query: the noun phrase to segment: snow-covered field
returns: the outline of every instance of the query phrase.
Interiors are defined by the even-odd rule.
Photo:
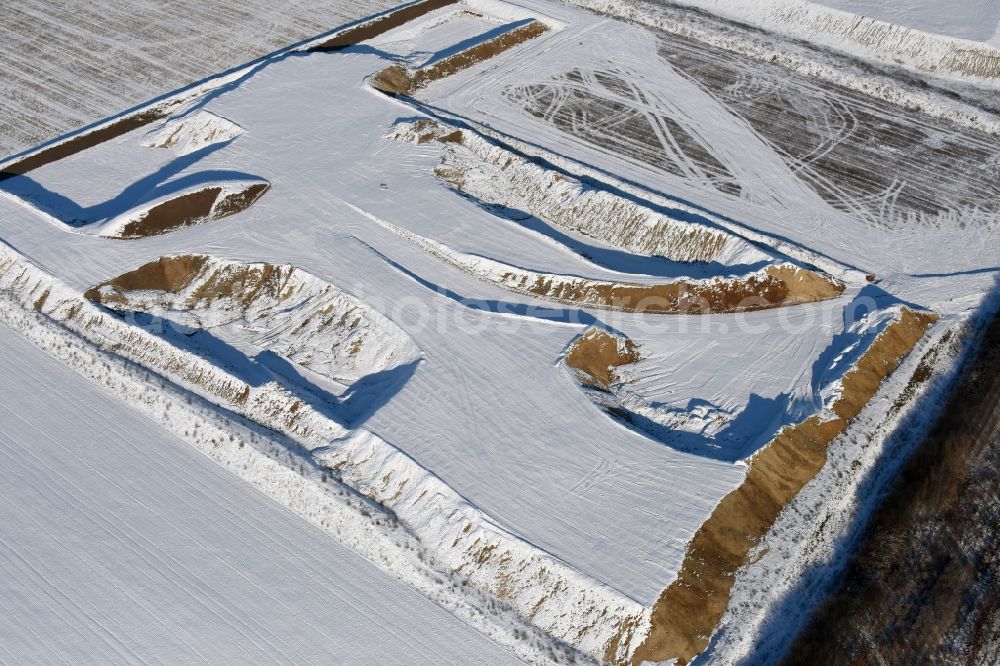
[[[108,393],[0,324],[0,457],[0,482],[4,490],[0,508],[0,626],[0,654],[14,663],[220,663],[224,662],[367,663],[515,663],[513,657],[442,608],[325,536],[322,532],[235,477],[117,397]]]
[[[995,3],[982,0],[960,0],[944,3],[933,0],[815,0],[817,4],[923,31],[974,41],[987,42],[1000,48],[1000,7]]]
[[[902,67],[946,77],[969,78],[995,89],[1000,73],[1000,35],[997,30],[1000,19],[996,3],[971,0],[949,3],[937,3],[930,0],[901,0],[890,2],[876,2],[869,0],[714,0],[629,0],[622,2],[607,0],[565,0],[573,4],[652,25],[663,22],[661,11],[679,7],[699,10],[761,29],[889,65]]]
[[[170,91],[326,31],[393,6],[392,0],[338,0],[334,2],[295,0],[279,3],[226,0],[169,2],[98,0],[94,2],[65,2],[61,0],[9,0],[0,13],[0,147],[0,157],[15,154]]]
[[[1000,265],[996,181],[1000,152],[995,135],[943,119],[961,103],[947,99],[933,116],[699,41],[698,36],[628,24],[545,0],[429,2],[393,30],[363,25],[364,44],[316,49],[303,45],[199,86],[94,132],[107,140],[62,144],[0,165],[0,317],[34,342],[103,386],[115,387],[178,437],[157,450],[187,442],[333,537],[298,526],[323,559],[351,550],[376,564],[364,574],[438,603],[415,624],[390,618],[381,623],[432,637],[455,633],[468,641],[436,652],[438,659],[493,660],[472,627],[526,661],[693,657],[722,622],[711,656],[725,662],[743,657],[775,600],[764,591],[792,588],[803,570],[833,558],[818,523],[781,509],[797,496],[826,505],[840,527],[884,441],[920,396],[944,382],[910,385],[918,360],[984,303]],[[734,501],[762,524],[733,526],[734,553],[771,539],[782,546],[696,575],[695,563],[727,559],[698,550]],[[731,610],[698,596],[686,612],[703,624],[692,629],[669,605],[672,590],[718,576]],[[104,444],[102,474],[113,477],[137,443],[123,435]],[[372,80],[415,82],[410,96],[383,94]],[[335,597],[322,619],[349,612],[355,597]],[[872,437],[873,447],[853,458],[847,438]],[[620,347],[585,349],[596,328]],[[932,371],[945,373],[959,352],[941,354]],[[393,649],[357,630],[347,640]],[[217,489],[222,472],[210,467],[202,484]],[[914,98],[928,93],[902,80],[899,89]],[[764,475],[766,492],[746,491]],[[7,448],[26,441],[17,429]]]

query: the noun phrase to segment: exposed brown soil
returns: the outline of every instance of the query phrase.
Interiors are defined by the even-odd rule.
[[[232,299],[245,310],[261,298],[272,299],[279,302],[284,300],[290,295],[287,289],[287,284],[292,272],[291,267],[265,264],[241,265],[234,269],[217,271],[211,274],[190,297],[190,307],[203,306],[221,299]]]
[[[107,303],[122,300],[112,294],[102,296],[101,287],[109,286],[121,292],[156,290],[171,293],[178,293],[185,289],[202,269],[209,258],[202,255],[180,255],[182,256],[163,257],[130,272],[125,273],[92,288],[83,294],[89,300]]]
[[[620,366],[635,363],[640,359],[636,345],[629,338],[621,339],[598,329],[591,329],[572,344],[564,358],[566,365],[580,372],[583,379],[589,384],[598,388],[605,389],[616,380],[614,369]]]
[[[544,33],[548,28],[540,22],[533,21],[479,44],[411,73],[399,66],[391,66],[377,73],[372,79],[372,85],[377,89],[390,94],[412,95],[415,91],[434,81],[445,78],[491,58]]]
[[[460,144],[463,143],[464,137],[462,130],[456,130],[447,134],[437,137],[437,141],[444,143],[456,143]]]
[[[888,495],[869,522],[865,534],[835,593],[818,609],[785,658],[785,664],[914,664],[919,663],[994,664],[1000,641],[1000,473],[1000,318],[996,316],[975,359],[971,362],[935,425],[904,467]]]
[[[705,314],[755,311],[818,301],[835,297],[843,293],[844,285],[825,276],[790,266],[772,266],[759,273],[742,278],[723,279],[707,282],[676,282],[650,285],[609,283],[553,276],[539,276],[532,278],[527,274],[512,272],[501,275],[501,284],[509,289],[568,303],[623,311],[656,314]]]
[[[244,190],[227,195],[218,201],[213,210],[213,217],[217,219],[229,216],[246,210],[270,188],[269,183],[257,183]]]
[[[84,293],[85,298],[113,307],[128,304],[128,292],[155,291],[177,295],[188,289],[197,278],[203,280],[190,295],[184,307],[188,309],[209,305],[221,299],[231,300],[239,307],[245,310],[261,297],[283,302],[288,295],[288,281],[293,269],[268,263],[229,265],[214,269],[210,274],[204,275],[209,257],[201,255],[184,255],[161,258],[100,284]]]
[[[50,289],[45,289],[34,302],[33,306],[36,311],[41,312],[50,294]]]
[[[748,474],[742,485],[724,498],[690,543],[679,577],[663,592],[653,608],[650,633],[633,655],[632,662],[677,660],[684,665],[704,649],[726,609],[736,572],[746,562],[749,552],[769,530],[780,512],[824,466],[828,445],[842,432],[874,395],[880,384],[913,348],[936,319],[936,315],[915,312],[904,308],[899,317],[879,335],[853,369],[844,375],[842,397],[834,406],[835,417],[827,419],[817,415],[796,426],[786,428],[751,460]]]
[[[29,155],[4,167],[0,174],[0,182],[8,178],[26,173],[48,164],[78,153],[161,119],[169,113],[167,104],[128,116],[97,129]]]
[[[444,135],[444,129],[441,124],[434,120],[426,118],[421,118],[411,123],[409,126],[411,130],[416,136],[416,143],[420,144],[424,144],[437,139]],[[461,129],[451,133],[459,135],[457,143],[463,142]]]
[[[176,229],[194,225],[210,219],[217,219],[238,213],[248,208],[270,188],[268,183],[256,183],[241,191],[226,195],[220,199],[221,187],[213,187],[184,194],[151,207],[146,214],[123,227],[117,238],[126,239],[137,239],[167,233]]]
[[[311,48],[312,51],[333,51],[346,48],[376,37],[430,12],[456,3],[459,0],[425,0],[409,5],[373,20],[356,26],[334,35],[329,39]]]
[[[810,270],[797,268],[787,264],[772,266],[766,269],[768,276],[785,284],[787,291],[785,304],[814,302],[827,299],[841,294],[845,286],[828,277]]]
[[[165,233],[173,229],[196,224],[209,216],[221,191],[218,186],[184,194],[151,207],[144,216],[123,227],[119,235],[122,239],[136,239]]]
[[[397,65],[392,65],[376,73],[371,80],[372,86],[383,93],[409,95],[412,89],[412,81],[410,76],[406,69]]]

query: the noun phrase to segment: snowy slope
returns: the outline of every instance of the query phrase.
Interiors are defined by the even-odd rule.
[[[993,3],[976,0],[961,0],[945,3],[929,0],[815,0],[817,4],[923,31],[973,41],[990,42],[1000,27],[1000,6]]]
[[[497,316],[454,301],[408,278],[407,271],[468,298],[507,302],[512,295],[443,264],[340,203],[344,200],[424,236],[472,253],[597,278],[594,265],[493,216],[435,182],[432,167],[438,158],[423,146],[407,147],[384,138],[390,125],[412,111],[360,87],[320,85],[335,73],[340,80],[357,82],[379,66],[374,54],[349,53],[335,56],[315,55],[281,61],[256,74],[249,83],[213,101],[209,109],[247,129],[237,140],[181,171],[178,176],[228,168],[263,176],[272,183],[272,190],[234,224],[205,224],[141,242],[96,242],[40,221],[27,210],[8,203],[1,233],[12,245],[82,290],[162,255],[203,248],[222,258],[293,265],[342,288],[385,313],[411,336],[430,361],[374,417],[378,431],[515,532],[635,599],[653,601],[681,557],[686,540],[724,493],[743,475],[739,468],[676,453],[617,425],[592,408],[556,364],[560,352],[584,325],[517,316],[503,329]],[[151,171],[171,163],[169,156],[140,144],[138,131],[33,172],[29,177],[76,200],[98,201],[118,189],[104,169],[129,170],[124,154]],[[578,484],[613,461],[621,468],[583,489]],[[643,317],[603,316],[620,328],[642,325]],[[357,127],[347,134],[316,133],[316,127]],[[301,148],[310,141],[318,151],[305,159]],[[511,334],[523,340],[516,354],[509,344]],[[749,400],[747,388],[739,388],[738,404]],[[526,392],[523,378],[532,377],[533,386]],[[103,165],[100,170],[86,166],[91,159]],[[329,153],[335,165],[322,166]],[[279,118],[297,117],[293,126]],[[673,327],[667,319],[652,325]]]
[[[428,103],[509,139],[531,154],[535,149],[531,137],[544,136],[546,149],[567,161],[560,163],[661,205],[696,204],[710,209],[722,225],[728,218],[765,235],[769,244],[791,241],[797,248],[813,251],[811,262],[829,261],[877,274],[898,296],[917,289],[925,295],[912,297],[927,304],[927,289],[936,289],[942,301],[968,294],[969,280],[984,291],[993,284],[992,268],[1000,264],[996,241],[1000,226],[994,189],[1000,154],[994,137],[801,75],[670,33],[594,18],[586,22],[583,43],[569,31],[551,37],[544,60],[527,69],[525,59],[507,59],[477,77],[459,75],[435,85],[424,94]],[[662,164],[635,159],[637,144],[655,142],[653,152],[670,155],[683,132],[703,140],[743,187],[738,197],[719,190],[712,184],[669,169]],[[605,83],[592,87],[593,101],[573,99],[578,86],[565,75],[574,71],[603,76]],[[959,158],[945,171],[927,167],[954,154]],[[617,113],[606,117],[590,110],[613,104]],[[926,159],[908,160],[916,151],[930,151]],[[663,132],[664,117],[681,127]],[[623,79],[631,89],[607,89]],[[609,144],[603,137],[612,133],[623,140]],[[961,191],[970,181],[978,184],[968,193]],[[983,194],[975,207],[964,202]]]

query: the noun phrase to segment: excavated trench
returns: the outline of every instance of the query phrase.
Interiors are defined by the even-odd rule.
[[[885,499],[870,520],[860,544],[839,583],[794,642],[783,663],[787,666],[821,663],[833,665],[867,663],[944,663],[993,664],[1000,646],[1000,534],[997,508],[1000,490],[1000,316],[995,316],[974,356],[934,426],[901,471]],[[918,372],[915,381],[927,380],[931,371]]]
[[[913,349],[936,319],[935,315],[902,308],[898,318],[879,335],[854,367],[843,378],[841,396],[832,407],[833,416],[816,415],[795,426],[788,427],[750,460],[749,470],[743,483],[723,499],[689,544],[684,562],[676,580],[664,590],[652,609],[652,628],[645,640],[633,654],[632,663],[668,661],[685,664],[706,648],[727,607],[736,571],[745,563],[751,550],[769,530],[781,511],[820,470],[826,462],[826,451],[832,441],[843,432],[875,394],[880,385]]]

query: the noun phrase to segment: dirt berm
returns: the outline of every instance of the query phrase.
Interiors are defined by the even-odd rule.
[[[434,81],[445,78],[498,55],[522,43],[539,36],[549,29],[539,21],[532,21],[484,42],[411,73],[399,66],[394,65],[382,70],[373,76],[371,82],[376,89],[389,94],[411,95],[417,90]]]
[[[874,395],[881,383],[913,348],[936,319],[934,314],[915,312],[903,307],[898,318],[879,335],[853,369],[843,377],[842,397],[833,405],[833,417],[814,416],[796,426],[786,428],[767,446],[751,459],[748,474],[742,485],[724,498],[690,543],[677,580],[664,590],[652,610],[651,629],[645,640],[633,654],[632,663],[670,661],[684,665],[707,647],[710,638],[726,610],[736,572],[746,562],[749,552],[769,530],[780,512],[823,467],[829,445],[861,411]]]
[[[700,281],[679,280],[671,283],[655,284],[619,284],[556,276],[537,275],[533,279],[525,273],[510,272],[500,275],[499,284],[514,291],[547,298],[563,303],[629,312],[656,314],[686,314],[697,315],[756,311],[819,301],[837,297],[844,291],[844,285],[826,276],[790,265],[779,265],[742,277]]]
[[[221,187],[212,187],[183,194],[153,206],[141,216],[125,225],[115,237],[122,239],[136,239],[163,234],[181,228],[212,220],[223,218],[246,210],[270,188],[269,183],[253,183],[241,190],[223,195]]]
[[[309,49],[313,51],[336,51],[376,37],[432,11],[457,3],[459,0],[423,0],[404,7],[370,21],[365,22],[338,33]]]
[[[882,504],[875,512],[853,558],[830,597],[818,609],[782,663],[788,666],[822,663],[831,666],[862,664],[995,664],[1000,646],[1000,471],[1000,316],[995,316],[974,359],[968,363],[963,376],[933,428],[903,468]],[[915,381],[926,381],[932,372],[929,366],[915,374]]]

